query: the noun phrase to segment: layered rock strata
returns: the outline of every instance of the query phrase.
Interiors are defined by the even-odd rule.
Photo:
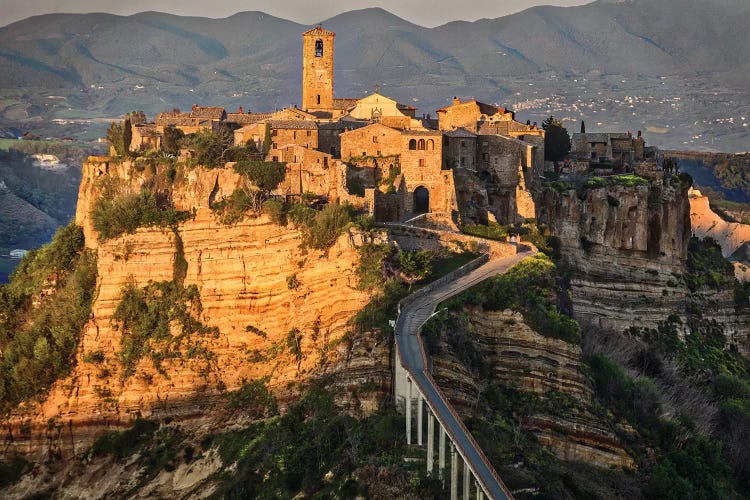
[[[233,226],[220,225],[209,208],[211,201],[230,194],[240,181],[231,169],[180,171],[173,186],[161,186],[160,174],[95,159],[84,166],[76,221],[85,228],[86,245],[97,250],[98,266],[97,292],[89,322],[85,325],[72,375],[56,384],[44,402],[21,408],[6,427],[6,454],[19,451],[38,458],[49,450],[64,454],[85,449],[104,426],[129,426],[134,417],[197,416],[212,408],[223,391],[236,389],[245,382],[267,377],[269,385],[277,391],[315,375],[322,365],[344,387],[368,382],[378,390],[389,388],[389,345],[372,345],[366,338],[343,344],[339,341],[352,329],[351,320],[371,298],[367,293],[357,290],[356,266],[362,234],[347,232],[325,253],[300,249],[300,234],[294,229],[273,224],[266,216],[248,218]],[[163,360],[158,371],[147,354],[138,361],[132,375],[125,376],[120,356],[122,331],[113,316],[127,284],[143,287],[149,283],[174,280],[176,258],[187,263],[184,286],[195,285],[200,293],[201,309],[192,308],[199,321],[218,330],[218,335],[204,335],[189,339],[199,356],[183,351],[177,358]],[[167,190],[177,209],[192,211],[194,217],[173,229],[147,228],[104,242],[98,241],[90,217],[92,203],[101,192],[104,178],[119,178],[122,189],[135,192],[143,185]],[[372,411],[379,402],[375,396],[365,395],[361,411]],[[100,353],[105,360],[92,362],[92,353]]]
[[[522,420],[522,427],[532,433],[561,459],[581,461],[606,467],[633,467],[633,462],[607,424],[588,410],[593,395],[581,370],[582,354],[580,346],[540,335],[525,324],[521,314],[513,311],[485,311],[474,309],[467,311],[472,340],[480,350],[491,371],[490,380],[521,391],[532,392],[545,400],[550,392],[562,393],[575,403],[564,412],[542,413],[526,416]],[[449,399],[464,416],[472,415],[476,410],[481,382],[451,353],[448,344],[442,343],[442,354],[433,360],[433,375]]]
[[[668,180],[633,186],[614,185],[564,190],[545,189],[539,207],[539,221],[547,225],[559,244],[564,263],[570,271],[570,286],[576,319],[585,327],[621,332],[632,326],[653,328],[665,318],[665,312],[683,310],[687,291],[679,279],[684,273],[690,234],[690,207],[687,196],[687,186],[678,183],[674,188]]]

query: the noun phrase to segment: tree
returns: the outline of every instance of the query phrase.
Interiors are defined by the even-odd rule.
[[[585,121],[582,120],[581,123],[580,133],[585,134],[586,132]]]
[[[266,123],[265,136],[264,135],[263,148],[263,154],[267,154],[272,146],[271,129],[270,124]]]
[[[184,133],[179,129],[173,126],[169,126],[164,129],[162,146],[165,153],[172,155],[177,155],[179,151],[179,141],[184,137]]]
[[[551,116],[543,122],[542,126],[545,131],[545,160],[557,162],[565,158],[571,149],[571,141],[568,132],[559,120],[555,120],[553,116]]]
[[[132,123],[129,115],[125,117],[122,128],[123,154],[128,154],[132,140]]]
[[[117,156],[123,156],[125,151],[123,145],[123,127],[122,123],[112,122],[110,126],[107,131],[107,138],[110,143],[112,148]]]

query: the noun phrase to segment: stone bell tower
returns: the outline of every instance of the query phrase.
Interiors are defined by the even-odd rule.
[[[334,49],[334,41],[335,33],[318,26],[303,33],[303,63],[302,86],[302,110],[329,110],[333,108]]]

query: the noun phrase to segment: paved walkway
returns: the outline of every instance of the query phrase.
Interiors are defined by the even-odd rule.
[[[512,256],[490,261],[470,273],[447,284],[403,307],[399,315],[395,330],[396,340],[403,365],[417,385],[463,457],[467,460],[485,491],[494,499],[513,498],[473,438],[438,387],[426,368],[426,356],[419,332],[423,324],[430,316],[440,302],[492,276],[506,272],[512,266],[523,259],[536,253],[536,251],[529,251]]]

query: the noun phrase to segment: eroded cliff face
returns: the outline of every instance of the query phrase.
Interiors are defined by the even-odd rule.
[[[539,206],[538,220],[549,227],[552,236],[558,240],[563,260],[571,271],[570,286],[575,316],[582,326],[621,332],[632,326],[653,328],[665,318],[665,311],[683,310],[687,291],[678,281],[685,271],[688,243],[691,233],[689,204],[686,185],[675,182],[656,180],[647,185],[624,186],[620,185],[559,190],[548,188],[544,190]]]
[[[535,394],[545,401],[553,394],[563,395],[571,404],[564,408],[554,409],[554,404],[549,405],[554,411],[542,411],[521,417],[521,427],[534,434],[539,441],[561,459],[580,461],[605,467],[631,468],[634,462],[626,452],[608,423],[589,410],[592,400],[591,390],[581,370],[582,362],[581,347],[561,340],[542,336],[526,325],[521,314],[513,311],[484,311],[480,309],[466,309],[473,341],[490,367],[490,380],[504,386]],[[471,417],[477,410],[478,396],[482,384],[453,353],[447,344],[443,342],[440,355],[433,359],[433,375],[442,389],[461,414]]]
[[[342,387],[368,383],[372,394],[363,394],[358,405],[364,413],[376,409],[381,394],[388,391],[390,346],[368,339],[345,336],[352,328],[350,322],[371,297],[357,288],[356,266],[362,235],[355,232],[345,234],[325,253],[300,249],[300,234],[292,228],[275,225],[266,216],[248,218],[233,226],[220,225],[209,208],[210,200],[230,194],[240,181],[231,169],[208,170],[197,168],[179,175],[168,191],[178,209],[193,211],[194,217],[174,229],[146,228],[100,243],[90,220],[91,205],[101,191],[103,177],[120,178],[124,190],[137,191],[143,185],[165,182],[156,173],[96,160],[85,164],[76,221],[85,228],[86,245],[98,251],[97,293],[90,318],[83,331],[75,368],[70,377],[57,383],[43,402],[19,409],[6,431],[7,454],[16,450],[38,458],[52,450],[65,455],[86,449],[101,429],[110,426],[128,426],[137,415],[145,417],[179,416],[189,418],[211,410],[221,392],[236,389],[245,382],[265,377],[275,392],[293,391],[293,384],[323,372],[332,375]],[[185,286],[195,285],[200,293],[200,308],[191,307],[196,318],[215,332],[190,339],[174,358],[162,360],[159,370],[148,354],[141,357],[130,376],[125,373],[121,356],[123,331],[113,317],[127,284],[139,287],[175,279],[175,260],[181,261]]]

